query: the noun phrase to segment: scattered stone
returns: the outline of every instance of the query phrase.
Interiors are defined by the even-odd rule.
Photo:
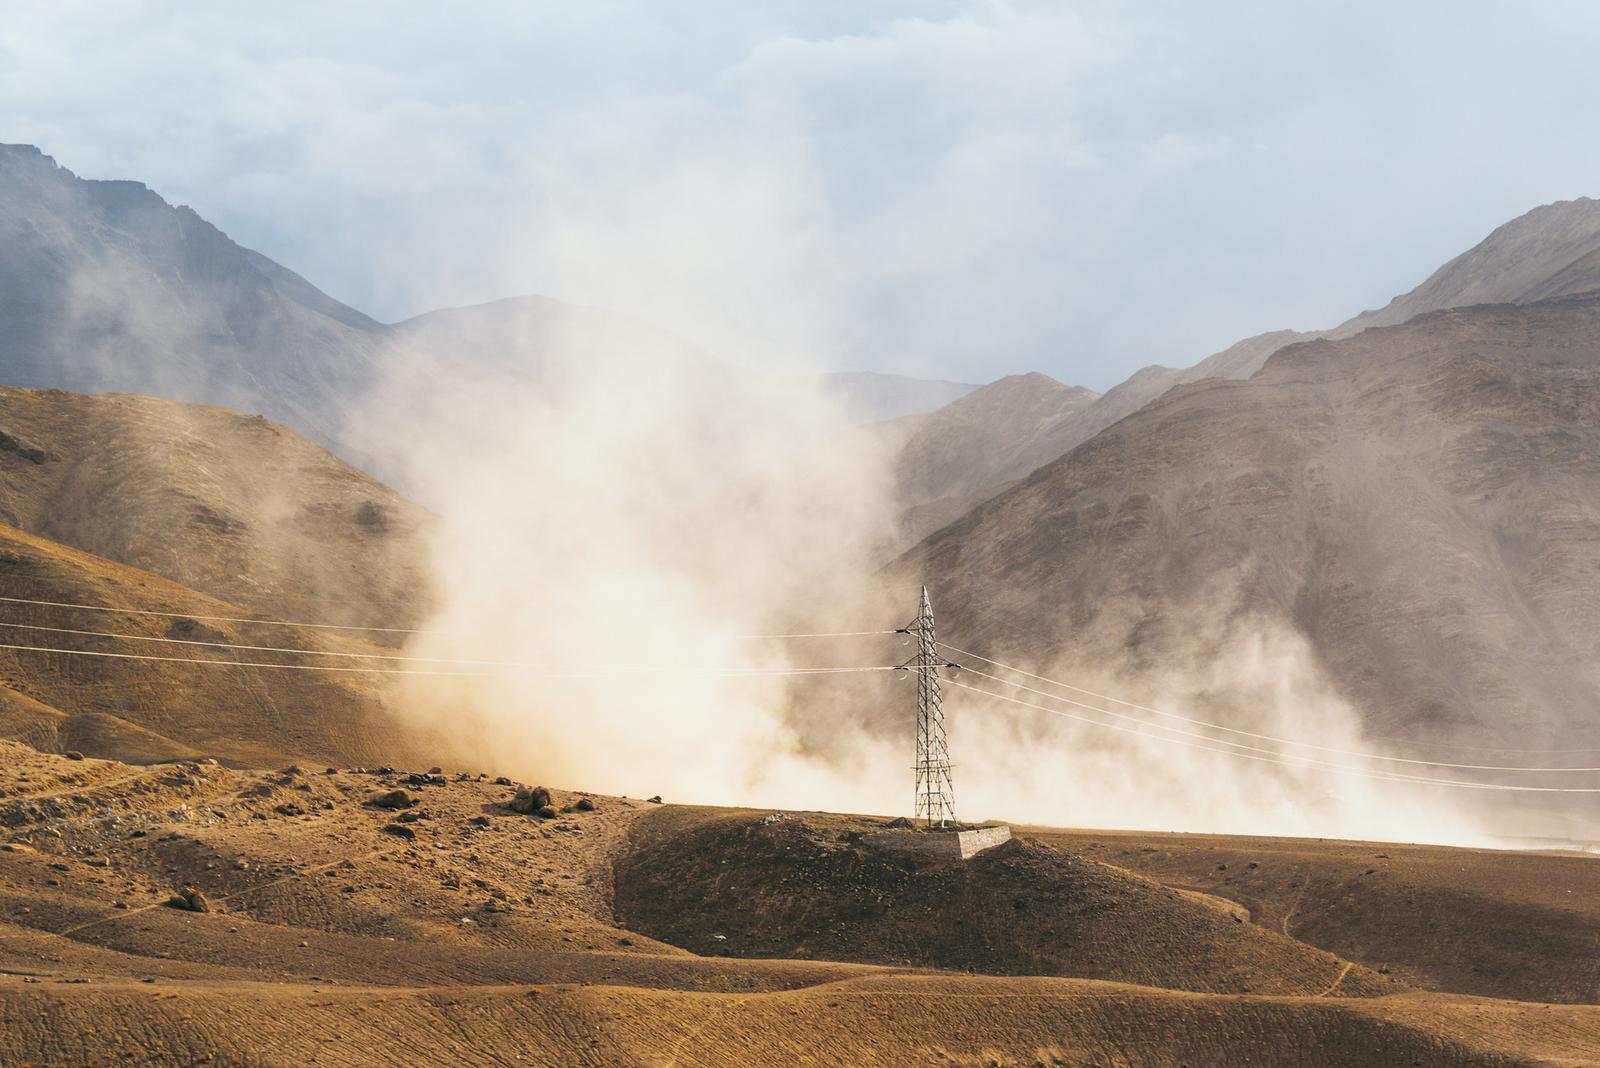
[[[418,820],[431,818],[426,813],[420,810],[410,810],[402,813],[396,817],[396,822],[407,824],[417,822]]]
[[[210,757],[206,757],[200,759],[197,763],[204,766],[218,766],[219,764],[217,759]]]
[[[508,804],[512,810],[524,814],[538,814],[541,810],[550,806],[551,799],[549,790],[544,787],[524,787],[518,789],[514,797]]]
[[[279,814],[292,817],[305,815],[306,811],[301,805],[292,802],[276,805],[274,811]]]
[[[370,803],[376,807],[388,809],[410,808],[417,801],[406,790],[396,789],[379,795],[373,798]]]
[[[479,827],[486,827],[490,825],[492,821],[487,815],[480,815],[469,819],[468,824]]]
[[[86,759],[82,752],[74,750],[69,750],[63,754],[67,760],[82,761]]]
[[[409,841],[416,839],[416,832],[414,828],[405,824],[393,823],[384,826],[381,830],[384,833],[389,834]]]
[[[177,894],[170,899],[168,903],[170,907],[200,913],[208,913],[212,911],[211,905],[201,890],[192,886],[186,886]]]

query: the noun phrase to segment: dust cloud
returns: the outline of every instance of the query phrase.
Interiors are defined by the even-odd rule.
[[[499,662],[439,668],[472,674],[415,678],[400,694],[404,714],[432,729],[445,728],[462,752],[520,777],[631,795],[807,807],[897,808],[882,790],[881,742],[862,732],[824,759],[808,752],[790,721],[791,670],[810,667],[889,667],[882,642],[812,644],[768,638],[797,618],[794,605],[823,603],[826,591],[858,579],[890,538],[884,464],[836,445],[848,437],[845,417],[813,377],[737,370],[672,340],[629,329],[622,338],[580,317],[544,324],[530,363],[460,382],[426,354],[410,353],[376,410],[403,413],[407,483],[440,517],[430,545],[438,609],[406,652],[416,656]],[[848,619],[838,629],[881,627],[885,620]],[[379,419],[369,433],[390,433],[395,423]]]
[[[1168,660],[1164,670],[1141,672],[1101,657],[1059,656],[1032,668],[1025,652],[992,655],[1049,679],[1070,681],[1077,690],[995,669],[979,659],[967,661],[975,668],[1029,690],[960,670],[955,680],[1014,700],[995,700],[959,687],[954,689],[952,744],[965,756],[967,812],[1056,825],[1478,845],[1492,842],[1476,810],[1451,788],[1394,781],[1405,776],[1459,777],[1439,769],[1383,761],[1360,754],[1395,755],[1363,735],[1358,714],[1324,679],[1304,638],[1268,618],[1244,617]],[[1236,733],[1208,729],[1192,720],[1231,727]]]
[[[401,442],[406,484],[440,516],[430,544],[437,610],[406,652],[439,659],[440,675],[409,679],[396,700],[407,721],[448,736],[463,758],[527,780],[682,801],[901,814],[910,810],[913,692],[903,671],[812,677],[784,673],[821,667],[891,668],[911,655],[902,638],[882,633],[822,640],[762,638],[773,633],[894,629],[914,614],[915,590],[874,591],[877,567],[897,545],[890,456],[865,450],[835,398],[799,369],[744,371],[648,330],[598,328],[587,314],[541,321],[538,339],[500,338],[528,356],[467,380],[449,374],[448,353],[419,349],[400,354],[369,433]],[[1479,844],[1488,840],[1470,813],[1437,788],[1384,780],[1431,770],[1364,760],[1359,716],[1325,683],[1303,638],[1273,621],[1246,617],[1143,670],[1094,651],[992,650],[996,659],[1103,694],[1321,749],[1214,731],[1003,672],[975,659],[951,678],[946,694],[960,816],[1047,824]],[[1043,692],[1018,689],[977,673],[982,670]],[[1041,708],[994,700],[976,691],[1002,694]]]

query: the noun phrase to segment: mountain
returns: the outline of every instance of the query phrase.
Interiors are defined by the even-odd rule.
[[[1067,411],[1045,428],[1019,424],[1010,443],[1020,456],[1046,463],[1137,411],[1175,387],[1209,379],[1244,379],[1258,371],[1273,353],[1290,344],[1327,337],[1346,338],[1374,326],[1395,325],[1426,312],[1478,304],[1523,303],[1600,291],[1600,200],[1581,198],[1538,207],[1496,229],[1484,240],[1437,270],[1422,284],[1380,310],[1364,312],[1329,330],[1313,332],[1278,330],[1246,338],[1188,368],[1146,366],[1090,404]],[[1027,471],[1011,469],[1000,472],[982,488],[966,487],[966,499],[977,503]],[[950,520],[960,513],[946,509],[938,517]],[[924,533],[926,528],[913,523],[909,529]]]
[[[1374,733],[1457,743],[1600,746],[1600,313],[1600,297],[1526,305],[1489,305],[1430,313],[1400,325],[1280,348],[1249,380],[1213,379],[1178,387],[928,538],[892,570],[936,582],[941,624],[966,649],[1041,664],[1118,664],[1145,678],[1220,663],[1222,636],[1238,626],[1278,626],[1303,637],[1323,671]]]
[[[90,392],[128,391],[213,403],[268,415],[330,446],[338,441],[342,406],[366,389],[378,374],[384,342],[379,324],[332,299],[295,274],[238,245],[186,207],[173,207],[139,182],[82,180],[30,146],[0,145],[0,377],[9,384]]]
[[[901,526],[906,538],[913,541],[947,523],[1009,483],[1057,455],[1041,437],[1052,426],[1093,404],[1099,395],[1081,387],[1069,386],[1038,372],[1004,378],[972,391],[936,411],[894,419],[875,428],[883,450],[894,457],[894,480],[902,514]]]
[[[291,618],[405,627],[418,617],[428,597],[423,541],[430,517],[422,509],[303,438],[260,417],[247,417],[216,407],[124,395],[93,396],[0,386],[0,522],[115,562],[139,568],[247,609]]]
[[[1398,324],[1425,312],[1452,307],[1497,303],[1524,303],[1600,292],[1600,200],[1580,198],[1541,206],[1495,229],[1484,241],[1446,263],[1415,289],[1391,301],[1385,308],[1361,313],[1332,331],[1333,336],[1346,337],[1371,327]]]
[[[923,379],[908,376],[873,372],[836,372],[822,376],[823,393],[842,407],[852,421],[863,423],[883,421],[936,410],[980,388],[975,384]]]

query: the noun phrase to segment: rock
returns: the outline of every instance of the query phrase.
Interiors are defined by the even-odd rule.
[[[427,774],[432,775],[440,775],[444,773],[442,767],[436,766],[430,768]]]
[[[578,811],[595,811],[597,807],[591,798],[585,797],[580,797],[573,807]]]
[[[893,829],[912,829],[915,825],[910,819],[902,816],[886,822],[883,827]]]
[[[168,903],[170,907],[201,913],[208,913],[212,911],[209,902],[201,890],[191,886],[186,886],[177,894],[170,899]]]
[[[468,823],[473,826],[480,827],[486,827],[490,825],[492,821],[487,815],[480,815],[469,819]]]
[[[82,761],[86,759],[82,752],[74,750],[69,750],[63,754],[67,759],[75,761]]]
[[[396,789],[374,797],[370,803],[376,807],[388,809],[408,808],[417,802],[406,790]]]
[[[648,803],[659,804],[663,804],[663,799],[659,794],[646,799]]]
[[[512,785],[512,781],[508,778],[504,776],[499,776],[493,780],[495,785],[502,786],[508,786]]]
[[[385,826],[381,829],[383,833],[389,834],[409,841],[416,839],[416,832],[414,828],[406,824],[392,823]]]
[[[542,820],[551,820],[557,818],[558,812],[552,807],[547,805],[538,809],[534,814]]]
[[[514,811],[525,814],[537,814],[541,810],[550,806],[550,794],[549,789],[542,787],[522,787],[517,790],[515,796],[507,805]]]

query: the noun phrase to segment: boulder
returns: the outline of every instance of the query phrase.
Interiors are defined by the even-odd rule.
[[[373,798],[370,803],[375,807],[387,809],[395,809],[408,808],[416,803],[416,799],[403,789],[396,789],[379,795]]]
[[[551,799],[549,789],[541,787],[522,787],[517,790],[515,795],[508,805],[513,811],[525,814],[537,814],[540,810],[550,806]]]
[[[201,890],[192,886],[186,886],[171,898],[168,903],[170,907],[201,913],[207,913],[211,911],[211,905]]]

